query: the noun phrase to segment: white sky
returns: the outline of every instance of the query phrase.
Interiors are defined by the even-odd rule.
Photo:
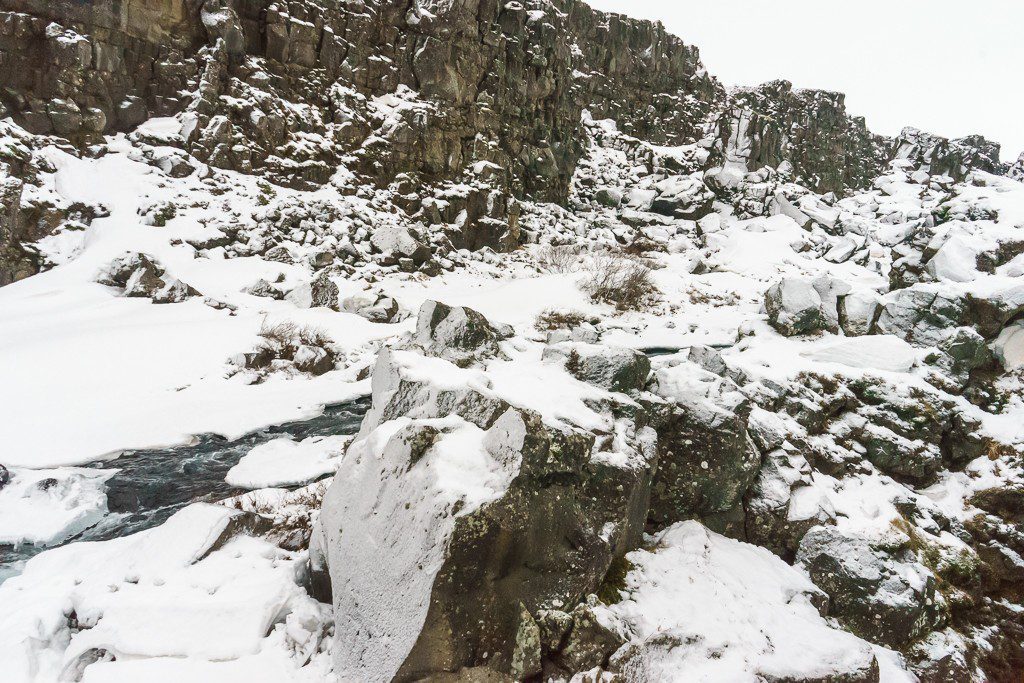
[[[865,116],[872,131],[893,136],[906,124],[952,138],[978,132],[1002,144],[1003,160],[1014,160],[1024,148],[1024,0],[587,0],[594,8],[625,13],[638,18],[661,19],[669,30],[699,48],[706,67],[726,85],[752,85],[782,77],[798,87],[813,87],[846,92],[848,112]]]

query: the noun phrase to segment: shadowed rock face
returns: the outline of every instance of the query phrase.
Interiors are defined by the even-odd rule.
[[[180,93],[195,74],[194,51],[206,41],[206,32],[197,20],[197,0],[115,0],[105,1],[59,0],[2,0],[0,8],[0,76],[6,86],[0,98],[4,115],[12,115],[32,133],[58,135],[78,143],[96,139],[102,133],[131,128],[152,115],[166,115],[184,108]]]

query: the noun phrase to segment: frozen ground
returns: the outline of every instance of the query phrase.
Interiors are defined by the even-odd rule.
[[[644,197],[693,184],[634,170],[618,149],[591,141],[590,160],[577,174],[572,210],[525,201],[523,222],[534,240],[509,254],[453,252],[457,263],[432,278],[367,259],[349,272],[316,270],[310,258],[337,245],[339,236],[295,229],[280,241],[292,255],[287,262],[205,243],[227,222],[251,230],[275,208],[324,201],[383,226],[400,219],[334,183],[309,193],[279,188],[270,200],[255,178],[203,166],[186,178],[172,178],[140,158],[139,143],[124,135],[108,139],[104,156],[78,158],[49,145],[39,152],[51,167],[33,193],[105,208],[87,228],[49,238],[43,246],[52,269],[0,289],[0,459],[11,479],[0,491],[0,544],[60,544],[107,515],[106,483],[122,451],[187,445],[208,434],[232,439],[268,425],[308,418],[369,391],[368,370],[383,357],[400,375],[453,391],[470,388],[540,414],[545,422],[615,436],[618,424],[601,406],[612,397],[635,406],[634,398],[571,376],[550,349],[561,342],[669,351],[652,359],[660,399],[691,405],[727,401],[742,390],[770,448],[757,485],[763,500],[777,498],[785,523],[825,527],[879,544],[927,542],[949,553],[966,552],[967,544],[949,529],[978,515],[977,493],[1020,483],[1024,427],[1019,314],[1008,314],[982,343],[1003,362],[989,401],[970,400],[961,371],[938,363],[948,329],[988,324],[906,320],[905,292],[1024,311],[1024,256],[1002,254],[1000,245],[1024,243],[1024,184],[977,171],[958,184],[897,162],[873,187],[842,199],[740,174],[736,191],[777,198],[757,216],[719,200],[699,222],[652,213]],[[393,543],[403,558],[437,572],[454,522],[442,513],[457,503],[467,513],[500,497],[518,468],[479,428],[457,417],[398,418],[378,425],[372,412],[359,436],[279,437],[250,449],[225,476],[229,486],[257,490],[226,505],[193,503],[156,528],[100,543],[72,543],[43,552],[0,586],[0,653],[5,681],[331,681],[332,633],[352,650],[332,657],[393,674],[423,619],[433,575],[374,566],[358,554],[368,538]],[[599,613],[628,639],[630,680],[792,680],[877,667],[882,681],[912,681],[904,656],[853,635],[820,609],[825,593],[813,583],[813,557],[794,558],[712,532],[696,521],[684,521],[646,538],[630,559],[621,602],[600,606]],[[387,625],[388,640],[370,642],[357,623],[334,627],[331,607],[309,597],[305,543],[323,490],[287,491],[337,472],[352,487],[337,504],[361,521],[341,537],[356,569],[340,604]],[[814,386],[816,399],[833,391],[835,416],[854,389],[873,388],[894,406],[929,400],[971,422],[970,435],[990,448],[953,468],[927,438],[908,437],[871,402],[815,428],[796,400],[772,397]],[[428,300],[470,307],[512,331],[494,357],[468,370],[404,350],[387,350],[415,328],[414,313]],[[628,312],[594,300],[586,290],[604,248],[640,241],[657,290],[656,300]],[[163,305],[96,281],[112,261],[129,253],[145,253],[197,294]],[[413,422],[444,433],[427,465],[385,490],[376,487],[402,466],[407,454],[387,449],[390,437]],[[323,341],[254,369],[247,364],[279,322],[318,331]],[[880,438],[920,457],[927,472],[894,473],[862,447],[865,424],[889,430]],[[592,200],[594,186],[639,193],[628,211]],[[579,315],[579,326],[550,333],[537,327],[538,317],[551,310]],[[358,297],[393,298],[399,311],[384,322],[358,306]],[[337,288],[331,307],[314,305],[313,281],[324,271]],[[781,314],[770,311],[765,292],[786,278]],[[722,367],[694,364],[707,347],[718,349]],[[908,500],[922,512],[912,532],[902,528]],[[249,292],[262,279],[288,295],[275,298]],[[781,335],[786,315],[812,328]],[[601,122],[607,140],[640,144]],[[811,452],[835,458],[833,470],[809,462]],[[154,223],[154,207],[175,206],[172,217]],[[164,119],[148,123],[150,133],[178,126]],[[610,462],[629,461],[613,448],[599,454]],[[397,589],[381,604],[354,604]],[[995,251],[1007,257],[979,268]],[[251,512],[274,521],[269,532]],[[990,633],[963,633],[984,644]]]

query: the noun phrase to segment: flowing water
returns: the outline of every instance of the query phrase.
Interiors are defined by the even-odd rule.
[[[297,440],[315,436],[347,435],[357,432],[363,416],[369,407],[369,398],[326,407],[323,414],[315,418],[265,428],[232,441],[213,435],[200,436],[195,444],[164,449],[143,450],[127,452],[115,460],[96,463],[89,466],[119,470],[106,482],[108,515],[99,523],[57,545],[80,541],[100,541],[131,534],[160,524],[181,508],[193,502],[214,501],[245,492],[226,484],[226,472],[254,447],[274,439],[289,436]],[[0,545],[0,581],[19,572],[25,561],[48,547],[34,545],[8,546]]]

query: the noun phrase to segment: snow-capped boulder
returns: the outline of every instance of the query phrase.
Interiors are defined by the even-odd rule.
[[[662,215],[691,220],[697,220],[708,214],[711,210],[715,195],[697,174],[693,176],[671,176],[659,182],[655,186],[658,192],[650,207],[651,211]]]
[[[417,266],[429,258],[431,254],[429,247],[422,243],[419,238],[408,228],[399,224],[385,224],[376,227],[370,237],[370,243],[375,250],[395,260],[406,258],[411,259]]]
[[[994,353],[1006,370],[1011,371],[1024,366],[1024,320],[1007,326],[1002,330],[993,345]]]
[[[855,633],[871,641],[891,647],[897,647],[912,642],[942,622],[943,601],[936,588],[936,580],[931,570],[918,562],[912,550],[902,545],[899,537],[888,542],[829,526],[819,526],[810,530],[800,543],[797,560],[814,582],[830,596],[830,614],[838,618]],[[910,542],[904,536],[902,542]]]
[[[838,303],[838,312],[841,329],[848,336],[860,336],[869,334],[879,313],[879,296],[873,292],[860,290],[853,292],[839,298]]]
[[[341,309],[348,312],[354,313],[372,322],[383,323],[396,322],[399,318],[399,307],[397,301],[392,297],[387,296],[380,292],[369,292],[364,294],[360,294],[345,298],[341,303]]]
[[[579,379],[611,391],[622,392],[638,391],[643,388],[650,373],[651,364],[646,355],[628,348],[578,342],[563,342],[545,347],[543,354],[544,360],[557,359],[565,363],[566,370]]]
[[[117,259],[110,263],[100,274],[97,279],[100,284],[121,288],[127,297],[136,297],[149,298],[155,303],[178,303],[188,298],[201,295],[194,288],[167,274],[163,267],[150,256],[139,253],[132,253]]]
[[[468,366],[476,360],[497,355],[500,341],[513,335],[513,330],[507,326],[494,326],[480,313],[467,307],[451,306],[428,299],[419,309],[416,328],[410,344],[427,355],[446,359],[462,367]]]
[[[808,578],[764,549],[715,534],[693,520],[674,525],[656,535],[651,550],[638,550],[628,554],[629,568],[621,589],[622,601],[597,608],[599,618],[628,632],[629,644],[612,655],[610,666],[625,681],[656,681],[679,680],[680,671],[699,671],[703,680],[834,681],[872,683],[879,681],[879,666],[870,644],[831,625],[821,614],[828,599]]]
[[[262,277],[244,291],[254,296],[278,300],[283,300],[285,297],[285,293]]]
[[[932,346],[944,339],[949,329],[961,326],[968,318],[967,303],[960,297],[948,297],[929,290],[915,287],[896,291],[883,298],[882,307],[874,328],[875,333],[895,335],[917,346]]]
[[[654,461],[653,434],[623,435],[636,451],[613,458],[593,458],[594,435],[568,427],[552,427],[528,410],[512,407],[486,390],[477,372],[407,351],[382,351],[373,374],[373,403],[325,498],[315,543],[330,570],[337,617],[334,651],[336,670],[343,678],[369,681],[413,678],[482,665],[500,673],[533,668],[539,653],[523,647],[539,648],[538,630],[528,623],[542,610],[574,606],[599,587],[613,561],[638,543],[645,522],[646,502]]]
[[[330,269],[322,269],[313,280],[305,283],[291,290],[284,298],[299,308],[309,308],[324,307],[335,311],[339,310],[339,289],[337,285],[331,278]]]
[[[831,319],[816,283],[809,280],[797,278],[785,278],[765,292],[765,307],[769,317],[769,322],[777,331],[786,336],[792,336],[811,333],[831,328]]]

